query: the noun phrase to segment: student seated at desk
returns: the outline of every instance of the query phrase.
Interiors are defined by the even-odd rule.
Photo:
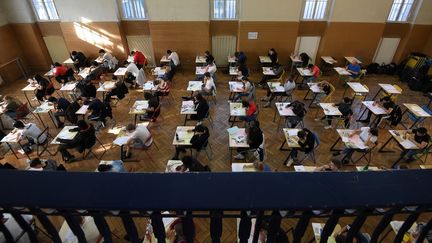
[[[167,96],[169,93],[171,88],[169,82],[166,81],[162,79],[158,79],[154,81],[154,85],[156,88],[156,94],[158,97],[163,96]]]
[[[407,132],[405,136],[419,148],[420,149],[412,150],[406,150],[404,149],[398,161],[402,160],[407,163],[411,162],[415,160],[414,156],[417,154],[422,153],[428,146],[431,139],[431,137],[428,133],[427,129],[423,127],[421,127]]]
[[[57,169],[57,162],[54,160],[50,159],[43,161],[42,162],[39,158],[35,158],[35,159],[30,160],[29,164],[29,168],[26,170],[33,171],[56,171]]]
[[[303,120],[307,113],[304,103],[303,103],[299,101],[294,101],[289,104],[285,107],[292,107],[292,110],[295,116],[288,116],[286,119],[287,127],[291,128],[295,128],[297,126],[299,122]]]
[[[83,79],[86,83],[89,83],[94,80],[100,80],[101,76],[103,73],[103,66],[101,65],[99,65],[99,63],[95,61],[92,61],[88,71],[88,75]]]
[[[271,64],[274,65],[278,62],[278,55],[275,49],[273,48],[272,48],[268,51],[268,55],[271,61]]]
[[[337,156],[341,154],[345,154],[342,160],[342,163],[347,164],[349,163],[352,156],[355,151],[362,151],[369,150],[375,147],[378,143],[378,129],[374,127],[371,128],[367,127],[363,127],[361,128],[353,131],[349,136],[350,137],[357,135],[359,136],[361,141],[363,142],[366,147],[365,149],[360,149],[346,148],[341,152],[336,152],[332,155]]]
[[[100,49],[99,52],[99,57],[102,61],[102,66],[106,69],[107,69],[111,70],[115,68],[118,63],[118,61],[111,53],[107,52],[103,49]]]
[[[201,121],[206,117],[209,110],[209,106],[207,100],[201,95],[203,94],[197,93],[193,98],[194,103],[195,107],[195,111],[198,113],[190,115],[190,119],[193,120]]]
[[[206,62],[207,63],[214,62],[215,60],[214,56],[207,50],[206,50],[204,54]]]
[[[347,65],[346,69],[351,75],[347,77],[345,81],[348,82],[348,81],[356,79],[359,75],[361,70],[361,66],[358,64],[357,60],[354,59],[349,65]]]
[[[264,140],[263,132],[260,128],[260,124],[256,119],[248,124],[246,128],[247,142],[249,146],[248,148],[238,148],[237,150],[238,154],[234,156],[234,159],[242,160],[245,159],[245,156],[248,150],[254,150],[260,147]]]
[[[122,158],[127,159],[131,157],[132,155],[131,151],[134,149],[145,149],[149,148],[152,144],[153,143],[153,139],[151,134],[147,127],[142,125],[138,126],[136,126],[133,124],[128,124],[126,127],[126,133],[127,133],[129,137],[127,142],[125,146],[126,148],[126,152],[125,150],[123,155],[122,153]]]
[[[68,68],[64,65],[57,62],[55,62],[54,65],[55,68],[54,69],[53,75],[54,75],[57,82],[61,84],[67,83],[69,80],[69,79],[73,78],[73,73],[74,73],[72,69],[68,70]]]
[[[216,76],[215,74],[217,70],[216,64],[213,62],[208,62],[206,67],[205,68],[205,72],[206,72],[210,73],[210,77],[211,76],[213,80],[216,80]]]
[[[377,105],[382,106],[387,112],[388,114],[389,115],[383,118],[389,118],[392,112],[396,105],[395,103],[390,96],[385,96],[378,101],[374,102],[374,105]],[[368,109],[368,114],[366,120],[360,121],[363,123],[369,123],[370,121],[370,119],[373,113],[369,110]],[[380,118],[377,122],[377,124],[379,124],[381,120]]]
[[[85,80],[81,80],[76,86],[76,88],[80,93],[78,100],[83,100],[92,98],[96,98],[97,90],[95,86],[95,85],[90,82],[86,82]]]
[[[124,80],[125,82],[130,84],[132,85],[136,85],[135,82],[136,78],[137,78],[139,73],[139,69],[135,63],[129,63],[126,61],[125,60],[124,64],[126,68],[126,70]]]
[[[322,99],[329,95],[332,91],[332,87],[331,87],[330,83],[324,80],[317,83],[317,84],[323,91],[323,93],[318,93],[315,98],[314,103],[316,104],[320,103]]]
[[[344,227],[338,232],[334,235],[336,243],[345,243],[350,227],[351,226],[347,225]],[[352,242],[355,243],[369,243],[370,239],[366,234],[359,232],[355,235],[354,236]]]
[[[32,123],[25,124],[21,121],[17,120],[13,125],[13,126],[20,135],[19,140],[25,139],[29,140],[27,141],[29,142],[23,145],[23,150],[27,153],[31,152],[32,150],[32,145],[37,144],[43,144],[47,141],[47,137],[45,133],[41,135],[42,131],[42,130],[38,128],[36,124]]]
[[[147,92],[145,93],[144,94],[144,99],[147,100],[148,100],[148,107],[146,110],[146,114],[142,115],[140,119],[144,121],[148,121],[152,119],[156,119],[160,114],[160,110],[156,110],[159,106],[159,100],[157,95],[154,95],[148,92]]]
[[[241,80],[243,85],[239,93],[234,97],[234,101],[238,101],[240,98],[245,97],[250,97],[252,92],[253,92],[254,88],[254,87],[251,81],[246,77],[242,77],[242,79]]]
[[[142,52],[138,51],[131,51],[130,55],[131,55],[133,59],[133,63],[136,64],[137,68],[139,69],[143,68],[143,66],[147,65],[148,62],[145,56]]]
[[[255,161],[253,164],[255,169],[257,170],[255,171],[266,172],[272,172],[272,169],[267,165],[269,164],[259,161]]]
[[[214,81],[210,73],[209,72],[205,72],[207,73],[204,73],[203,87],[201,92],[205,95],[213,95],[214,90],[216,89]]]
[[[294,82],[295,75],[291,74],[290,74],[283,85],[284,89],[284,93],[278,93],[277,95],[284,96],[292,96],[292,92],[293,93],[296,86],[295,81]],[[266,97],[261,100],[263,101],[267,101],[267,103],[263,106],[266,107],[270,107],[271,104],[274,98],[276,97],[276,93],[272,92],[271,91],[269,86],[268,88]]]
[[[93,120],[99,117],[103,108],[104,105],[102,101],[98,99],[92,99],[88,104],[88,111],[92,113],[88,116],[89,121],[90,120]]]
[[[173,75],[175,74],[176,68],[180,65],[180,61],[179,56],[176,51],[167,50],[167,59],[170,60],[170,65],[172,70],[171,70]]]
[[[313,82],[318,79],[319,75],[320,77],[321,72],[318,66],[313,64],[308,64],[307,68],[312,74],[312,76],[305,78],[304,79],[304,84],[308,83]]]
[[[300,67],[305,68],[308,66],[310,58],[307,53],[303,53],[305,52],[301,53],[300,54],[299,56],[302,61]]]
[[[248,102],[247,99],[243,99],[242,103],[242,107],[245,108],[246,108],[246,116],[242,116],[239,118],[241,121],[250,122],[254,120],[256,120],[257,112],[257,107],[254,101],[251,98]]]
[[[238,68],[237,66],[238,70],[237,80],[242,80],[243,77],[249,77],[250,73],[249,74],[249,69],[246,65],[245,63],[239,63]]]
[[[264,87],[268,84],[266,84],[267,80],[273,79],[277,79],[278,78],[282,75],[283,71],[284,71],[283,66],[278,63],[275,63],[272,67],[272,69],[274,73],[274,75],[263,75],[262,79],[261,80],[258,84],[259,87]]]
[[[181,166],[180,171],[185,172],[210,172],[211,170],[207,165],[203,165],[196,159],[190,156],[184,156],[181,161],[182,161],[183,165]]]
[[[205,126],[201,124],[197,124],[194,129],[190,131],[195,133],[194,134],[191,139],[190,141],[191,145],[190,146],[186,146],[176,147],[176,152],[173,158],[174,159],[178,159],[181,152],[186,152],[187,147],[188,148],[195,149],[198,153],[207,143],[210,135],[209,133],[209,129]]]
[[[309,129],[305,128],[301,129],[303,130],[298,131],[297,135],[299,139],[298,143],[300,147],[298,148],[292,148],[292,150],[290,154],[290,158],[288,162],[287,161],[286,166],[291,166],[293,163],[296,164],[298,163],[298,159],[297,157],[298,151],[300,151],[306,154],[312,152],[315,146],[315,140],[316,140],[315,136]]]
[[[50,102],[54,104],[55,105],[54,118],[56,122],[56,126],[60,128],[64,127],[64,122],[60,121],[60,117],[63,117],[66,121],[66,117],[72,117],[76,118],[76,116],[75,111],[73,111],[69,108],[71,104],[68,100],[64,98],[60,98],[58,99],[52,96],[48,98],[48,102]],[[70,111],[68,115],[67,113],[68,111],[68,107]]]
[[[115,160],[109,163],[100,163],[97,168],[96,171],[99,172],[128,172],[124,167],[124,163],[120,160]]]
[[[80,153],[84,152],[84,150],[93,147],[96,142],[95,128],[91,124],[87,124],[83,119],[77,122],[78,127],[70,130],[78,132],[73,139],[65,139],[59,138],[56,140],[63,144],[61,144],[58,149],[58,150],[62,155],[63,158],[66,163],[72,162],[76,158],[68,152],[68,149],[76,149]]]
[[[352,99],[351,99],[348,97],[344,97],[344,98],[341,103],[337,104],[336,105],[341,113],[344,121],[344,128],[348,129],[350,125],[350,121],[353,114],[353,112],[351,108],[352,103]],[[327,119],[327,121],[328,125],[323,128],[328,129],[330,129],[332,124],[332,118],[333,117],[324,115],[324,116],[319,119],[319,118],[317,119],[322,121],[326,119]]]
[[[46,79],[41,76],[42,75],[37,74],[36,76],[35,74],[34,81],[35,79],[37,83],[36,94],[36,98],[40,101],[44,101],[44,99],[52,95],[55,91],[55,89],[52,83]]]
[[[82,52],[72,51],[70,57],[73,62],[74,62],[74,66],[77,72],[78,72],[87,65],[86,64],[87,59],[85,55]]]
[[[106,93],[104,102],[111,102],[111,98],[112,96],[116,96],[119,100],[121,100],[129,93],[128,89],[122,80],[117,80],[117,76],[116,78],[114,75],[113,80],[116,80],[115,82],[114,87],[111,89]]]
[[[247,59],[247,58],[243,51],[238,51],[240,52],[235,52],[235,54],[234,55],[237,62],[237,63],[241,64],[245,64]]]
[[[178,218],[173,222],[172,222],[167,230],[166,235],[169,240],[169,243],[181,243],[194,242],[195,235],[196,235],[195,231],[195,227],[194,223],[192,219],[188,221],[187,222],[185,218]],[[188,223],[189,225],[187,228],[184,223]]]
[[[11,119],[16,120],[17,116],[17,110],[21,105],[22,107],[23,103],[17,99],[11,96],[6,95],[3,97],[2,108],[2,109],[5,115],[9,116]]]

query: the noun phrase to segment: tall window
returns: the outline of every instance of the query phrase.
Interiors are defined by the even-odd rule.
[[[53,0],[32,0],[33,5],[36,12],[39,20],[58,20],[59,18],[55,5]]]
[[[144,0],[120,0],[123,12],[122,10],[122,15],[123,19],[145,19],[147,18],[145,8]]]
[[[388,21],[403,22],[407,22],[414,4],[414,0],[393,0],[393,4],[388,17]]]
[[[303,14],[303,19],[308,20],[322,20],[326,18],[328,6],[329,4],[329,0],[305,0],[305,2]]]
[[[238,5],[237,0],[213,0],[212,3],[212,15],[213,19],[236,19],[237,17],[237,11]]]

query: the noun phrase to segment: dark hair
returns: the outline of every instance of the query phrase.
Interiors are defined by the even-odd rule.
[[[130,123],[126,126],[126,131],[132,131],[136,129],[136,126],[134,124]]]
[[[207,49],[205,52],[206,55],[210,55],[210,53]]]
[[[104,172],[108,171],[112,169],[112,165],[110,164],[99,164],[97,170],[100,172]]]
[[[42,161],[38,158],[34,158],[36,159],[31,160],[29,165],[31,166],[29,167],[34,167],[38,165],[42,164]]]
[[[105,53],[105,50],[104,49],[100,49],[99,52],[100,53]]]
[[[351,98],[347,97],[344,97],[343,100],[345,103],[351,103],[352,102]]]
[[[242,101],[242,106],[245,107],[249,107],[249,102],[245,100]]]
[[[166,54],[171,54],[173,52],[170,50],[165,51],[168,53]]]
[[[56,97],[54,97],[52,96],[48,98],[48,102],[56,103],[58,101]]]
[[[57,62],[56,63],[55,61],[54,66],[58,67],[62,65],[61,64]]]
[[[128,65],[129,63],[126,59],[123,63],[124,65]]]
[[[131,50],[130,55],[134,55],[135,53],[135,51],[132,51]]]
[[[18,128],[24,128],[25,127],[22,121],[18,120],[13,124],[13,127]]]
[[[243,76],[242,79],[242,80],[249,81],[248,77],[247,76]]]
[[[390,96],[386,96],[382,98],[379,100],[387,102],[391,101],[391,97]]]
[[[152,97],[153,99],[153,95],[151,93],[147,92],[145,93],[144,94],[144,98],[147,100],[151,99]]]
[[[77,122],[77,126],[81,129],[87,128],[88,125],[87,124],[84,120],[80,120]]]
[[[378,136],[378,128],[377,127],[373,127],[371,128],[370,129],[370,133],[375,136]]]
[[[337,234],[335,238],[335,242],[338,243],[345,243],[346,239],[346,232],[345,232],[341,234]]]
[[[252,128],[260,128],[260,124],[258,120],[251,120],[253,121],[249,122],[249,126]]]
[[[272,48],[269,50],[273,52],[276,53],[275,49],[273,48]]]
[[[183,164],[186,168],[190,168],[194,163],[195,165],[196,161],[193,157],[189,156],[185,156],[182,158],[182,162]]]
[[[197,93],[195,96],[196,99],[201,101],[201,100],[205,99],[204,98],[201,93]]]
[[[425,134],[427,133],[427,129],[425,127],[421,127],[416,130],[416,131],[420,133]]]
[[[298,131],[297,136],[302,139],[305,138],[306,134],[307,133],[303,130],[299,130],[301,131]]]
[[[205,132],[206,131],[206,127],[202,125],[197,125],[196,127],[195,125],[194,131],[197,132]]]
[[[312,64],[308,64],[307,68],[308,67],[309,68],[313,68],[314,65]]]
[[[76,54],[77,56],[77,52],[76,51],[72,51],[71,54],[75,56]]]
[[[209,72],[205,72],[204,75],[206,77],[211,77],[210,73]]]
[[[207,65],[215,64],[214,63],[214,61],[210,59],[209,59],[207,60],[206,61]]]
[[[290,81],[294,81],[295,75],[294,74],[290,74],[288,77],[289,82]]]
[[[93,62],[92,60],[91,65],[96,66],[100,65],[99,64],[98,62],[94,61]]]

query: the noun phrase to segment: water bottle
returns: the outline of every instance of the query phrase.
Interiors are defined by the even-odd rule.
[[[179,137],[177,132],[176,135],[176,140],[179,141]]]

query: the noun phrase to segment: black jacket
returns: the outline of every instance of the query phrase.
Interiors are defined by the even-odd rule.
[[[78,130],[78,132],[76,136],[71,140],[67,139],[57,139],[59,142],[64,143],[67,148],[77,148],[79,152],[83,152],[85,150],[83,149],[91,148],[96,142],[96,138],[94,126],[90,124],[89,123],[87,128],[82,130]],[[74,129],[70,129],[76,131],[78,128]]]

